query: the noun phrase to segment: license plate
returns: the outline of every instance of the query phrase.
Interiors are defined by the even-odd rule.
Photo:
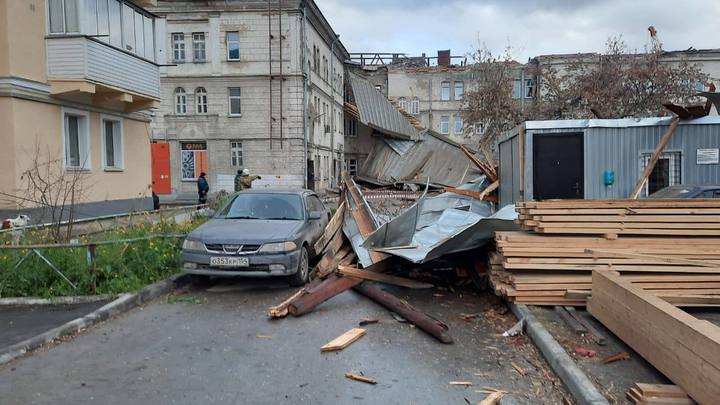
[[[210,257],[210,265],[214,267],[232,267],[230,268],[239,267],[249,267],[249,258],[245,257]]]

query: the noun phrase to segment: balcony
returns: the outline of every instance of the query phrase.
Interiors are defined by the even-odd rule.
[[[48,79],[51,86],[51,94],[55,97],[96,105],[106,108],[130,112],[142,110],[159,106],[160,90],[159,67],[152,62],[93,38],[80,35],[51,37],[46,38],[47,51]]]

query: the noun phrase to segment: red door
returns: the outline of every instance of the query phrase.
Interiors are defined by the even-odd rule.
[[[171,194],[170,159],[170,151],[168,143],[152,143],[151,146],[152,168],[152,190],[157,194]]]

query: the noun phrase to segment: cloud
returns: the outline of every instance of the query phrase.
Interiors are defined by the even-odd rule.
[[[686,0],[679,6],[675,0],[541,0],[492,0],[480,1],[458,0],[315,0],[350,52],[396,52],[418,55],[424,52],[433,56],[438,49],[452,49],[453,55],[464,55],[483,42],[496,54],[511,44],[516,60],[524,61],[533,56],[544,54],[603,51],[607,37],[621,35],[631,49],[642,50],[649,40],[647,27],[654,24],[667,50],[694,48],[711,48],[719,46],[720,26],[716,21],[720,11],[720,2],[709,2],[705,0]]]

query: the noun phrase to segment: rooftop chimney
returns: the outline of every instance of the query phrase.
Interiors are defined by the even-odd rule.
[[[449,49],[447,50],[438,50],[438,65],[447,67],[450,66],[450,51]]]

